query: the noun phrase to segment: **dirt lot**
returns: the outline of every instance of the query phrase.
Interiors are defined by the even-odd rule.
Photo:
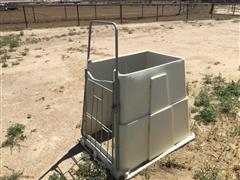
[[[84,78],[84,67],[86,62],[87,32],[87,27],[70,27],[63,28],[28,30],[23,30],[22,42],[21,46],[17,48],[16,52],[9,52],[8,67],[1,69],[1,136],[1,142],[5,137],[7,128],[13,123],[23,123],[26,127],[25,131],[26,139],[21,144],[20,148],[0,148],[1,158],[0,177],[10,173],[9,168],[18,171],[24,171],[24,175],[31,179],[36,179],[49,169],[53,164],[76,144],[80,136],[80,129],[75,127],[81,122]],[[202,85],[202,78],[207,74],[221,75],[228,80],[240,80],[240,59],[239,48],[240,42],[239,19],[222,21],[197,21],[186,23],[179,21],[138,24],[120,25],[119,40],[120,54],[129,53],[148,49],[158,52],[185,57],[186,78],[191,86],[189,97],[190,98],[189,107],[192,106],[194,98]],[[150,168],[150,179],[192,179],[194,172],[207,162],[212,166],[216,166],[219,170],[222,178],[237,179],[237,173],[233,170],[235,165],[240,165],[240,136],[230,137],[229,132],[233,126],[240,121],[239,115],[234,121],[226,118],[219,118],[216,123],[207,125],[194,123],[193,115],[191,115],[191,128],[197,135],[195,140],[171,155],[174,160],[179,166],[168,168],[160,161]],[[99,27],[94,30],[93,59],[113,56],[113,34],[110,27]],[[29,52],[25,55],[20,55],[24,48],[28,48]],[[138,175],[135,179],[143,179],[146,177]],[[12,32],[0,32],[2,36]]]

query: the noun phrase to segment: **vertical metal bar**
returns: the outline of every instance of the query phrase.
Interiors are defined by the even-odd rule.
[[[142,19],[144,18],[144,5],[142,3],[141,7],[141,11]]]
[[[187,3],[187,10],[186,17],[186,21],[188,21],[189,15],[189,3]]]
[[[159,17],[158,8],[159,10],[158,6],[159,7],[157,3],[156,16],[156,21],[158,21],[158,15]]]
[[[234,3],[233,6],[233,17],[235,15],[236,3]]]
[[[179,5],[179,10],[178,14],[180,15],[181,13],[182,4],[182,0],[180,0]]]
[[[65,20],[67,20],[67,9],[65,4],[64,6],[64,10]]]
[[[79,14],[79,10],[78,3],[76,6],[77,10],[77,14],[78,26],[80,26],[80,21]]]
[[[91,44],[91,36],[92,32],[91,34],[92,30],[92,22],[90,22],[89,29],[88,43],[88,47],[87,60],[87,67],[88,65],[89,60],[90,56]]]
[[[164,4],[162,4],[162,16],[164,16]]]
[[[34,6],[32,6],[32,11],[34,22],[35,23],[36,23],[36,19]]]
[[[211,10],[210,9],[211,20],[213,18],[214,8],[214,3],[212,3]]]
[[[122,4],[120,4],[120,19],[121,25],[123,22],[122,9]]]
[[[97,19],[97,6],[95,4],[94,9],[95,15],[95,19]]]
[[[95,116],[96,121],[95,124],[96,122],[95,127],[95,131],[94,135],[95,143],[95,147],[96,147],[98,135],[97,131],[98,125],[98,107],[99,101],[100,100],[96,99],[96,107],[97,105],[96,110],[96,118]]]
[[[26,15],[25,6],[24,5],[22,6],[23,10],[25,23],[25,27],[28,28],[28,24]]]
[[[93,84],[92,91],[92,100],[91,113],[91,127],[90,125],[91,133],[92,138],[93,137],[92,133],[93,134],[92,130],[93,131],[92,127],[93,125],[93,120],[94,106],[94,102],[95,98],[94,97],[95,89],[95,85],[96,84],[92,83]]]
[[[103,89],[102,87],[101,97],[102,101],[101,102],[101,136],[100,134],[101,141],[101,150],[103,147],[102,148],[103,137],[103,124],[102,126],[103,122],[103,116],[104,118],[103,113],[103,105],[104,97],[103,93]]]
[[[87,98],[87,84],[89,85],[88,81],[87,70],[86,68],[85,71],[85,79],[84,92],[84,96],[83,113],[82,117],[83,125],[85,129],[84,130],[82,126],[81,131],[81,132],[83,136],[86,134],[87,126],[88,120],[87,122],[88,118],[87,114],[88,110],[88,106],[87,108],[88,104],[87,103],[89,102]]]

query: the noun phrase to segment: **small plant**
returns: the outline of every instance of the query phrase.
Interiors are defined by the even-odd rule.
[[[82,162],[78,165],[79,167],[79,169],[75,172],[76,176],[80,178],[81,179],[88,179],[88,180],[92,179],[105,180],[107,176],[107,174],[106,170],[95,161],[91,160],[91,158],[88,154],[84,153],[83,152],[82,158]]]
[[[218,61],[214,62],[214,65],[219,65],[220,63],[221,62]]]
[[[26,39],[26,43],[33,44],[35,44],[41,42],[41,38],[31,37],[33,38],[28,38]]]
[[[122,29],[123,31],[129,33],[127,34],[132,34],[133,32],[133,30],[128,28],[129,27],[123,27]]]
[[[4,62],[2,65],[2,68],[4,68],[8,67],[8,64]]]
[[[0,48],[6,46],[10,45],[9,46],[10,49],[15,48],[20,46],[20,35],[9,34],[11,35],[1,36],[0,37]]]
[[[0,55],[0,63],[6,63],[7,59],[10,59],[10,55],[8,55],[8,53],[6,49],[2,49],[4,50],[1,50]]]
[[[202,89],[204,90],[201,90],[196,98],[195,97],[194,105],[198,107],[201,106],[208,107],[210,104],[210,97],[207,90],[206,89]]]
[[[210,139],[217,140],[217,134],[218,128],[214,127],[212,128],[211,128],[208,134],[207,141],[208,141],[212,140]]]
[[[205,84],[212,84],[212,79],[213,75],[205,75],[203,78],[204,85]]]
[[[72,36],[77,34],[77,33],[74,29],[70,29],[68,33],[69,36]]]
[[[226,114],[230,117],[231,117],[235,118],[240,108],[240,104],[239,100],[240,96],[240,80],[236,81],[232,81],[228,83],[222,81],[222,80],[220,81],[221,85],[220,86],[218,81],[216,87],[215,85],[214,90],[215,88],[214,95],[215,93],[220,103],[219,106],[219,111],[222,113]]]
[[[240,124],[236,124],[238,125],[234,125],[236,126],[234,127],[233,128],[230,134],[231,134],[231,136],[235,137],[236,136],[240,136]]]
[[[24,32],[22,31],[20,31],[19,35],[22,36],[24,36]]]
[[[236,174],[236,179],[239,180],[240,178],[240,165],[235,165],[233,168],[233,170]]]
[[[207,106],[209,107],[204,107],[203,109],[199,111],[199,115],[198,113],[194,118],[196,120],[201,122],[208,123],[215,122],[216,120],[217,115],[217,111],[212,107],[214,106]]]
[[[150,179],[150,175],[151,171],[150,167],[149,167],[145,169],[139,173],[140,175],[145,177],[145,179]]]
[[[225,85],[225,80],[221,75],[220,73],[219,75],[213,78],[212,79],[212,83],[214,94],[214,95],[219,96],[221,96],[223,88]]]
[[[17,123],[12,125],[7,129],[7,133],[6,137],[7,139],[2,143],[2,147],[10,146],[10,148],[12,148],[16,145],[20,146],[19,145],[19,141],[21,141],[25,139],[27,137],[24,135],[25,125]]]
[[[167,168],[171,168],[176,166],[176,159],[175,158],[167,157],[167,161],[166,161],[165,165]]]
[[[24,49],[21,53],[22,56],[26,56],[28,54],[29,50],[28,48],[24,48]]]
[[[75,127],[75,128],[80,129],[81,128],[81,124],[79,122]]]
[[[230,96],[222,96],[224,97],[220,97],[220,102],[219,111],[222,113],[227,114],[228,117],[236,118],[236,116],[238,112],[240,107],[240,103],[238,99]]]
[[[49,179],[47,180],[64,180],[66,179],[59,174],[55,172],[47,178]]]
[[[205,164],[201,169],[196,171],[193,178],[199,180],[220,180],[221,178],[219,174],[219,170],[217,168],[213,167],[212,168],[209,164]]]
[[[23,172],[17,171],[17,172],[14,170],[11,171],[13,172],[9,175],[4,176],[0,179],[3,180],[18,180],[23,176]]]
[[[198,112],[198,108],[194,107],[191,107],[191,113],[197,113]]]
[[[192,88],[190,83],[188,81],[186,84],[186,90],[188,96]]]
[[[177,168],[182,169],[187,168],[185,166],[180,164],[176,162],[176,159],[171,157],[167,157],[166,160],[166,162],[162,165],[168,168]]]

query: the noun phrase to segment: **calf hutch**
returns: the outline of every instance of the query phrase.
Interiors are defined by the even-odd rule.
[[[91,21],[89,27],[89,32],[87,62],[87,66],[85,70],[85,86],[83,112],[82,132],[81,142],[84,147],[97,159],[101,161],[110,171],[113,176],[117,178],[123,177],[127,179],[132,177],[156,161],[179,148],[193,139],[195,135],[189,131],[188,106],[188,98],[186,94],[184,60],[181,58],[149,51],[139,52],[118,56],[118,30],[115,23],[108,21]],[[115,32],[115,57],[94,61],[90,61],[91,41],[92,28],[93,24],[98,24],[111,25]]]

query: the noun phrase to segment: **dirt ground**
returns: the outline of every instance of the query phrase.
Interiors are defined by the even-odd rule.
[[[87,38],[87,27],[69,27],[49,29],[24,30],[24,36],[21,37],[23,42],[16,52],[10,52],[9,68],[1,68],[1,141],[5,139],[7,128],[13,123],[23,123],[26,127],[25,133],[27,137],[21,144],[20,149],[14,147],[12,151],[8,148],[0,148],[1,158],[0,176],[8,174],[10,169],[24,171],[24,175],[31,179],[37,179],[45,172],[61,157],[75,145],[80,137],[80,129],[75,127],[81,122],[84,78],[84,69],[86,62]],[[180,21],[137,24],[119,25],[119,48],[120,54],[130,53],[147,49],[162,53],[185,57],[186,79],[191,85],[189,107],[191,107],[194,97],[202,85],[201,81],[204,75],[209,74],[217,75],[221,73],[227,80],[240,80],[240,21],[235,19],[223,21],[194,21],[187,23]],[[237,178],[233,170],[234,165],[240,165],[240,136],[232,138],[227,135],[228,130],[234,122],[224,119],[219,119],[215,125],[196,125],[191,117],[191,127],[197,135],[195,140],[171,155],[180,166],[176,168],[167,168],[161,165],[161,161],[155,164],[150,174],[150,179],[192,179],[195,170],[202,166],[207,161],[213,166],[217,166],[222,176],[231,179]],[[114,45],[112,28],[103,26],[94,29],[92,58],[97,59],[112,56],[114,52]],[[29,54],[22,57],[18,53],[25,48],[29,48]],[[39,42],[31,43],[27,42],[27,38],[40,38]],[[211,137],[210,132],[217,126],[216,139]],[[20,62],[19,65],[11,66],[10,62]],[[144,179],[144,176],[137,175],[136,179]],[[0,32],[1,36],[13,32]],[[69,32],[78,32],[70,36]],[[236,121],[240,121],[239,115]]]

